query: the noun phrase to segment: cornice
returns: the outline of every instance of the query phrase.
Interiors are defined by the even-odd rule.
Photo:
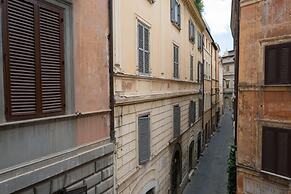
[[[199,29],[200,27],[201,31],[204,31],[206,28],[206,26],[202,18],[202,16],[195,5],[193,0],[183,0],[183,1],[187,7],[189,12],[195,20],[199,26]]]

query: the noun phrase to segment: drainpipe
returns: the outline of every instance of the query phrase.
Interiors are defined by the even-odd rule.
[[[114,103],[115,105],[114,96],[114,92],[113,69],[113,4],[112,0],[108,0],[109,12],[109,34],[108,38],[109,40],[109,73],[110,81],[109,79],[110,95],[110,110],[111,108],[110,117],[110,137],[111,141],[115,141],[115,137],[114,122]]]
[[[240,0],[237,0],[237,8],[238,6],[237,15],[237,25],[236,23],[237,33],[234,35],[236,36],[235,39],[235,106],[234,110],[235,126],[235,146],[237,146],[237,130],[238,112],[238,95],[239,71],[239,54],[240,50],[239,45],[240,39],[239,41],[240,35]]]
[[[204,62],[205,64],[204,57],[204,36],[202,33],[202,69],[201,67],[202,73],[202,122],[203,138],[203,143],[204,143],[203,148],[206,148],[204,147],[206,142],[204,142],[205,141],[204,136],[205,138],[204,122],[204,99],[205,95],[204,94],[205,90],[204,86],[205,88],[205,82],[204,84],[205,79],[204,70]]]
[[[210,120],[211,124],[210,122],[211,133],[211,135],[214,129],[212,129],[213,124],[211,123],[213,122],[212,117],[213,106],[212,99],[213,92],[212,91],[213,88],[212,87],[213,87],[212,82],[212,74],[213,60],[212,62],[213,56],[212,57],[213,53],[212,49],[213,51],[212,47],[212,43],[211,46],[211,79],[210,77],[211,84],[211,92],[210,96],[211,102],[210,100],[211,106],[211,110],[210,108],[211,112],[211,116]]]

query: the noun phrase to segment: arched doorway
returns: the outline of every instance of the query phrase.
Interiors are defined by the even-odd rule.
[[[177,194],[179,190],[179,186],[181,182],[182,176],[182,153],[181,148],[179,144],[177,144],[174,149],[172,160],[171,169],[171,193],[173,194]]]
[[[195,162],[194,164],[195,158],[196,157],[194,152],[195,152],[194,148],[195,150],[194,141],[192,141],[189,147],[189,170],[192,170],[195,166]]]

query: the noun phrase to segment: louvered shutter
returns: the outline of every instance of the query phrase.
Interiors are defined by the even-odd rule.
[[[193,121],[195,124],[196,120],[196,102],[194,102],[193,109]]]
[[[203,106],[202,99],[199,99],[199,117],[201,117],[203,113]]]
[[[34,14],[34,4],[24,1],[5,1],[6,5],[6,14],[7,19],[5,22],[6,26],[4,28],[5,32],[4,37],[5,51],[4,49],[6,83],[6,100],[8,117],[21,116],[26,116],[35,115],[37,111],[36,71],[35,60],[35,37],[34,33],[35,29]]]
[[[181,26],[181,12],[180,5],[181,4],[177,5],[178,7],[178,11],[177,9],[178,13],[177,12],[178,15],[178,21],[177,21],[180,28]]]
[[[150,56],[149,47],[149,30],[146,28],[144,28],[144,51],[145,49],[144,56],[145,54],[144,59],[144,63],[145,73],[149,73],[149,54]]]
[[[193,122],[193,110],[194,112],[193,107],[193,102],[191,101],[190,100],[189,109],[188,115],[189,119],[188,117],[189,122],[189,126],[191,126]]]
[[[62,10],[43,2],[19,0],[5,0],[3,12],[4,18],[3,22],[4,26],[3,30],[4,58],[5,63],[4,67],[5,83],[6,116],[8,120],[24,119],[45,116],[50,113],[57,114],[64,112],[64,92],[63,45]],[[52,46],[49,48],[44,47],[40,44],[47,38],[44,37],[49,37],[46,41]],[[57,13],[52,18],[52,12]],[[55,20],[51,19],[55,16]],[[46,13],[43,13],[45,8]]]
[[[291,43],[285,43],[283,44],[267,46],[265,49],[265,84],[290,84],[291,82]]]
[[[193,57],[191,54],[190,59],[190,80],[193,81],[193,73],[194,75],[193,68]]]
[[[52,7],[45,4],[41,4],[39,13],[40,17],[40,46],[41,76],[42,98],[42,113],[49,113],[62,112],[64,109],[64,78],[63,39],[63,14],[58,10],[56,10]]]
[[[181,115],[180,111],[180,107],[178,106],[174,106],[173,115],[173,122],[174,134],[174,138],[179,137],[180,135]]]
[[[139,72],[143,73],[144,71],[144,38],[143,40],[144,34],[143,34],[144,32],[143,27],[139,22],[138,27],[138,58]]]
[[[138,138],[139,146],[139,164],[142,164],[146,162],[150,159],[150,120],[149,116],[140,116],[138,120],[138,134],[139,140]]]
[[[170,6],[170,12],[171,22],[175,22],[175,8],[176,0],[169,0],[171,1]]]
[[[189,39],[191,42],[191,21],[189,19],[189,23],[188,21],[189,25],[188,29],[189,27]]]

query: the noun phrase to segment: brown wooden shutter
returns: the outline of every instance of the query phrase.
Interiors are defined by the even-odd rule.
[[[42,107],[42,113],[46,114],[49,113],[64,112],[64,105],[65,101],[64,96],[64,69],[63,36],[63,13],[59,10],[49,5],[45,4],[41,4],[39,12],[40,18],[40,55],[41,67]]]
[[[5,95],[6,113],[7,120],[14,120],[39,117],[49,115],[46,113],[57,114],[64,112],[64,89],[63,34],[63,10],[47,3],[41,1],[11,0],[4,0],[3,9],[3,34],[4,56]],[[47,47],[43,44],[46,40],[50,46]]]

